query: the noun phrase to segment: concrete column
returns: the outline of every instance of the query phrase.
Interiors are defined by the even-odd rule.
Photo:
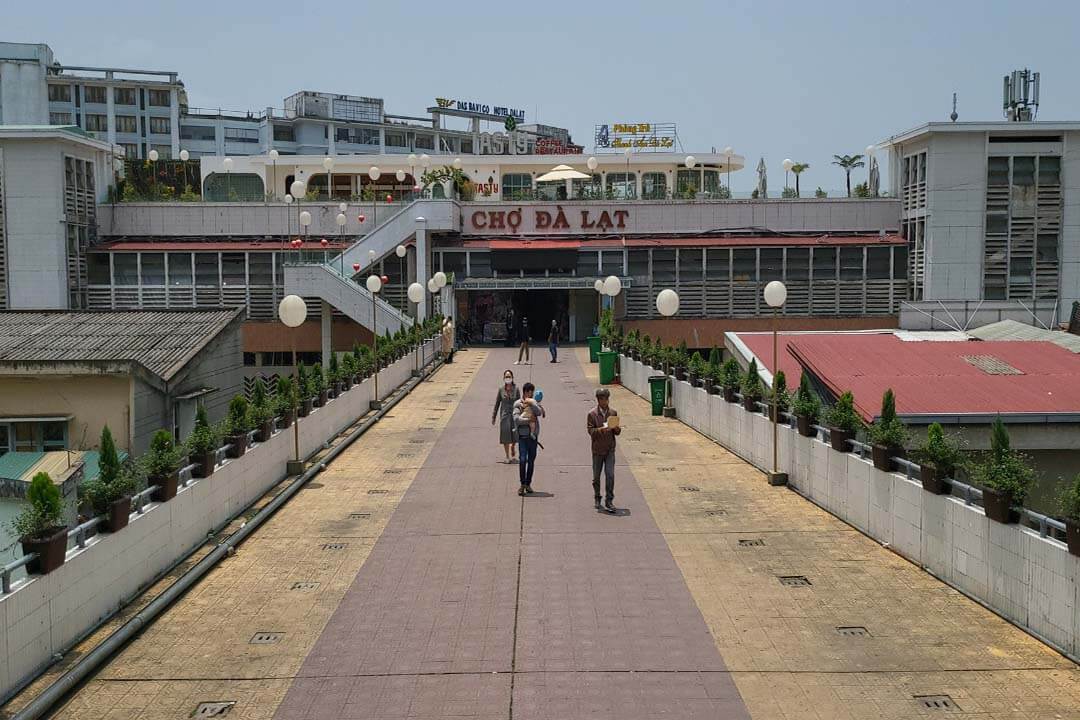
[[[110,84],[106,86],[107,122],[107,139],[110,144],[116,144],[116,124],[114,94],[114,87]]]
[[[428,311],[427,305],[430,293],[427,292],[427,281],[429,276],[428,259],[428,246],[426,234],[426,220],[417,217],[416,224],[416,281],[423,286],[425,291],[423,301],[417,305],[417,318],[422,321],[427,317]]]
[[[332,307],[324,300],[320,300],[321,340],[322,365],[325,371],[329,366],[330,356],[332,349]]]
[[[328,149],[328,155],[332,156],[336,155],[336,149],[335,128],[333,123],[328,123],[327,129]]]
[[[175,159],[179,159],[180,145],[180,135],[179,122],[180,118],[179,111],[179,103],[177,90],[174,88],[170,90],[170,117],[171,139],[171,157]]]

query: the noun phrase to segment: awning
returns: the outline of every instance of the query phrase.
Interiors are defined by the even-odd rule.
[[[207,395],[216,391],[216,388],[211,388],[206,387],[196,390],[187,392],[183,394],[175,396],[175,400],[179,400],[183,401],[195,399]]]
[[[489,248],[493,250],[576,249],[595,249],[629,247],[640,248],[659,247],[813,247],[895,245],[906,245],[906,241],[899,235],[838,235],[793,236],[757,235],[718,237],[555,237],[530,237],[464,238],[461,243],[464,248]]]
[[[20,416],[0,417],[0,423],[31,422],[62,422],[70,421],[75,415],[56,415],[52,416]]]

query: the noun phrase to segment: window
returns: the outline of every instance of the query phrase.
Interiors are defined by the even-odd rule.
[[[157,151],[160,159],[167,159],[171,158],[171,146],[167,145],[152,145],[150,148]]]
[[[905,247],[894,247],[893,266],[893,271],[892,276],[894,280],[904,280],[907,278],[908,262],[908,249]]]
[[[703,266],[703,250],[696,248],[679,248],[678,253],[679,277],[679,283],[696,282],[702,280]]]
[[[472,138],[462,138],[460,142],[460,152],[464,154],[472,154],[474,151],[473,146],[473,142]]]
[[[675,273],[675,249],[669,249],[661,250],[657,249],[652,251],[653,278],[654,284],[659,283],[670,283],[675,282],[676,278]]]
[[[871,247],[867,249],[867,278],[872,280],[883,279],[887,280],[891,277],[890,256],[890,248],[886,247]]]
[[[606,250],[601,253],[601,259],[602,263],[601,274],[605,276],[610,275],[623,276],[623,250]]]
[[[285,142],[295,142],[295,135],[293,126],[278,124],[274,124],[273,129],[273,137],[274,141]],[[340,137],[340,128],[337,133]],[[337,139],[341,139],[339,136]]]
[[[599,174],[592,174],[591,179],[573,179],[571,182],[572,194],[574,199],[592,199],[601,197],[602,193],[602,176]]]
[[[86,130],[96,132],[104,132],[108,130],[107,121],[107,116],[102,114],[86,114]]]
[[[119,286],[136,286],[138,282],[137,254],[133,253],[114,253],[113,260],[115,275],[115,284]]]
[[[0,424],[0,456],[11,450],[10,426],[5,424]]]
[[[259,133],[258,129],[252,128],[246,128],[226,127],[224,130],[224,135],[226,142],[259,143]]]
[[[782,269],[783,248],[763,248],[759,250],[760,256],[760,274],[759,278],[761,282],[769,282],[775,280],[782,280]]]
[[[507,200],[512,200],[524,198],[531,196],[532,188],[532,178],[530,174],[526,173],[511,173],[502,175],[502,199]]]
[[[212,286],[216,287],[220,285],[219,276],[218,253],[195,253],[196,284],[200,286]]]
[[[118,115],[116,118],[116,131],[120,133],[137,133],[138,129],[137,118],[134,116]]]
[[[1060,157],[1049,157],[1043,156],[1039,158],[1038,169],[1038,182],[1040,186],[1049,185],[1056,185],[1060,184],[1060,167],[1061,161]]]
[[[150,106],[163,107],[169,107],[171,104],[171,93],[169,90],[161,89],[150,89],[148,92],[148,101]]]
[[[719,170],[712,170],[706,169],[703,171],[704,179],[704,191],[711,197],[718,197],[720,193]]]
[[[41,422],[42,446],[44,451],[64,450],[67,446],[67,421]]]
[[[88,255],[88,281],[90,285],[111,285],[110,255],[106,253],[92,253]]]
[[[114,103],[118,105],[123,105],[134,106],[137,102],[136,97],[137,97],[135,88],[123,88],[119,87],[114,89]]]
[[[385,134],[385,144],[389,147],[407,147],[406,136],[404,132],[388,131]]]
[[[48,84],[48,98],[50,102],[71,102],[71,85],[53,84]]]
[[[809,278],[809,260],[810,252],[809,248],[788,248],[786,251],[786,280],[790,282],[806,282]]]
[[[598,253],[594,251],[578,251],[576,275],[580,277],[593,277],[599,275]],[[647,275],[647,267],[645,272],[640,275]]]
[[[215,128],[211,126],[187,125],[181,125],[180,132],[180,138],[186,140],[207,141],[214,142],[216,139],[216,132]]]
[[[567,199],[565,180],[550,181],[538,182],[536,189],[536,199],[554,201]]]
[[[273,286],[272,254],[264,252],[248,253],[248,270],[249,276],[248,285]]]
[[[693,199],[697,192],[701,191],[700,184],[701,180],[699,171],[694,169],[681,169],[677,171],[675,194],[681,198]]]
[[[607,178],[607,190],[610,191],[615,199],[632,199],[636,198],[636,175],[633,173],[608,173]]]
[[[730,250],[726,248],[709,248],[707,252],[706,277],[709,279],[715,279],[725,281],[729,281],[730,271]]]
[[[245,257],[243,253],[223,253],[221,265],[222,267],[222,284],[228,286],[243,286],[246,282]]]
[[[643,199],[665,199],[667,194],[667,189],[666,174],[662,172],[647,172],[642,175],[642,195]]]
[[[139,152],[139,145],[136,143],[119,143],[125,152],[125,157],[129,159],[134,159],[138,158]]]
[[[141,253],[141,273],[142,285],[165,285],[165,278],[164,253]]]
[[[336,128],[335,137],[338,142],[346,142],[354,144],[371,145],[379,145],[380,142],[378,130],[369,128]]]
[[[171,122],[170,118],[164,117],[151,117],[149,121],[150,123],[150,132],[154,134],[167,134],[171,133]]]
[[[813,279],[815,282],[822,281],[836,281],[836,248],[813,248]]]
[[[442,270],[447,273],[452,272],[464,276],[465,274],[465,265],[466,261],[464,252],[441,252]]]
[[[427,134],[418,133],[415,137],[415,149],[421,149],[434,150],[434,136]]]
[[[636,278],[644,278],[647,285],[647,279],[649,276],[649,250],[629,250],[627,259],[629,275]]]
[[[49,125],[72,125],[72,114],[67,112],[49,112]]]
[[[102,86],[85,86],[83,90],[86,103],[106,104],[107,100],[106,87]]]
[[[168,283],[172,286],[191,286],[192,280],[191,253],[168,253]]]
[[[30,452],[37,451],[38,447],[35,435],[36,423],[28,422],[14,423],[14,449],[17,451]]]
[[[1009,161],[1008,157],[990,157],[988,160],[988,165],[987,182],[989,187],[1004,187],[1008,186],[1009,177]]]
[[[840,280],[845,281],[858,281],[863,279],[863,247],[845,247],[840,249]]]
[[[382,104],[380,100],[367,98],[358,100],[343,98],[334,98],[333,103],[333,118],[337,120],[351,121],[382,122]]]
[[[470,252],[469,256],[470,276],[476,278],[483,278],[492,277],[491,258],[490,253],[486,252]]]

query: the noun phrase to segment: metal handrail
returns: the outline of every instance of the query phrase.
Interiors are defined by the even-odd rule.
[[[4,565],[0,570],[0,587],[2,587],[2,591],[5,595],[11,593],[11,576],[14,571],[28,564],[39,556],[37,553],[30,553],[14,560]]]

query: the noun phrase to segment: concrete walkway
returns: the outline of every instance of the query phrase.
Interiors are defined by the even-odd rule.
[[[61,718],[179,718],[191,716],[201,702],[233,702],[228,718],[850,718],[1080,718],[1080,675],[1073,664],[785,488],[769,488],[759,472],[676,421],[650,417],[646,403],[617,387],[612,399],[623,419],[614,517],[593,510],[584,416],[591,404],[596,372],[582,351],[564,352],[562,363],[514,367],[520,384],[530,379],[544,390],[547,411],[532,498],[517,497],[517,467],[503,464],[490,411],[502,370],[515,359],[510,350],[471,350],[422,385],[199,585],[71,699]],[[806,576],[809,586],[783,585],[786,576]]]

